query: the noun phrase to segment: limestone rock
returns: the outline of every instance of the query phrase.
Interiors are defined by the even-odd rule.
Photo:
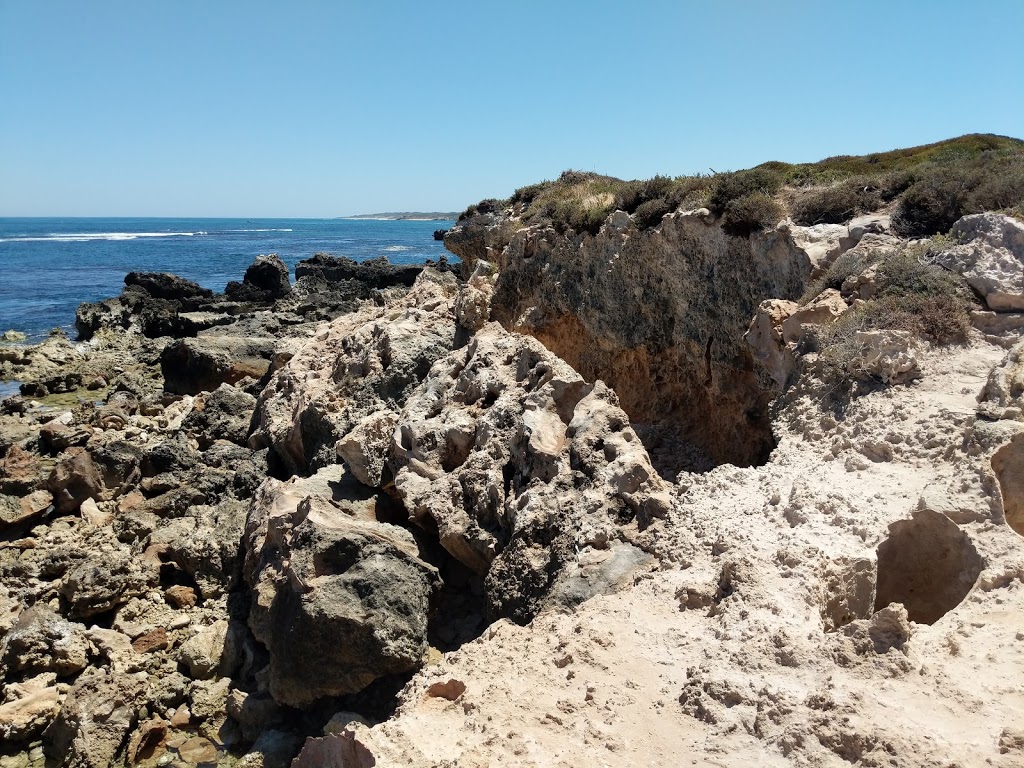
[[[44,734],[44,749],[50,757],[68,768],[105,768],[113,764],[136,720],[137,704],[145,689],[145,683],[134,676],[89,668],[75,681],[61,707],[60,713]]]
[[[357,692],[381,676],[407,672],[417,667],[426,650],[427,615],[431,596],[439,584],[436,570],[421,560],[413,537],[402,528],[377,522],[371,517],[353,515],[327,495],[308,494],[311,488],[302,481],[286,483],[270,479],[258,490],[247,519],[244,540],[246,554],[245,577],[254,594],[248,625],[270,653],[270,691],[277,702],[298,707],[308,706],[318,698]]]
[[[217,440],[225,440],[244,446],[248,435],[252,413],[257,400],[251,395],[230,385],[225,383],[212,392],[204,393],[196,398],[192,409],[182,422],[182,428],[197,436],[200,448],[205,450]]]
[[[53,503],[59,513],[67,513],[75,511],[86,498],[99,499],[105,489],[100,471],[85,448],[73,447],[63,453],[57,460],[46,484],[48,489],[53,495]]]
[[[1020,433],[998,449],[993,456],[991,462],[999,484],[1004,517],[1008,525],[1024,537],[1024,433]]]
[[[40,481],[42,472],[42,467],[38,456],[16,444],[9,448],[4,456],[0,460],[0,493],[18,496],[30,493],[36,488]]]
[[[441,544],[458,560],[479,574],[488,574],[490,598],[495,613],[527,620],[540,607],[553,578],[585,547],[604,547],[619,535],[620,526],[635,519],[642,528],[667,512],[669,496],[612,391],[599,382],[589,384],[534,339],[509,333],[493,323],[477,334],[465,348],[437,362],[424,383],[409,399],[400,415],[393,448],[395,485],[414,521],[438,533]]]
[[[225,292],[229,297],[244,301],[253,299],[265,301],[281,298],[288,295],[291,290],[288,268],[277,254],[258,255],[253,263],[247,268],[242,283],[234,282],[228,283]]]
[[[829,325],[850,309],[837,290],[830,289],[825,291],[807,304],[793,311],[782,323],[783,340],[787,343],[798,343],[804,335],[806,325]]]
[[[978,410],[983,417],[991,419],[1001,419],[1024,420],[1024,341],[1020,341],[1008,352],[1000,363],[990,371],[987,382],[978,396],[979,405]]]
[[[916,345],[914,338],[909,332],[892,330],[857,331],[854,338],[858,346],[857,354],[847,364],[847,371],[855,376],[863,378],[874,377],[885,383],[905,383],[920,377],[920,370],[915,349]]]
[[[984,297],[989,309],[999,312],[1024,312],[1024,224],[1011,217],[993,213],[982,213],[963,217],[954,224],[952,234],[959,239],[958,244],[938,255],[935,261],[942,266],[962,274],[973,289]]]
[[[785,385],[795,365],[795,356],[784,340],[782,331],[784,321],[800,307],[796,302],[771,299],[761,303],[743,339],[752,350],[756,360],[765,367],[771,377],[780,387]]]
[[[37,490],[21,498],[10,496],[0,495],[0,532],[23,526],[39,517],[51,508],[53,497],[47,490]]]
[[[62,677],[78,673],[87,666],[89,646],[83,625],[66,621],[45,606],[37,605],[23,611],[5,638],[0,656],[0,667],[9,681],[15,675],[24,676],[51,671]]]
[[[423,379],[433,362],[453,347],[455,328],[452,313],[458,285],[452,275],[424,269],[406,298],[388,309],[372,307],[321,326],[316,337],[299,350],[271,379],[258,398],[250,447],[271,447],[291,474],[304,474],[336,461],[336,443],[366,417],[383,410],[397,410],[410,391]]]
[[[19,698],[0,704],[0,742],[10,745],[36,738],[49,724],[57,714],[60,708],[60,692],[56,686],[35,688]]]
[[[222,384],[234,384],[247,377],[259,379],[268,370],[276,343],[273,338],[261,337],[205,336],[180,339],[169,344],[160,356],[161,367],[167,391],[179,394],[195,395],[203,391],[213,391]]]

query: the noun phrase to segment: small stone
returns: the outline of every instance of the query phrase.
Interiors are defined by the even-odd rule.
[[[165,650],[171,645],[165,628],[160,627],[144,634],[137,638],[132,642],[132,646],[137,653],[148,653],[160,650]]]
[[[164,594],[168,603],[178,609],[194,607],[197,601],[197,596],[194,589],[190,587],[182,585],[175,585],[168,588]]]
[[[188,762],[197,764],[204,763],[213,762],[217,760],[218,751],[216,747],[212,742],[205,738],[196,736],[190,739],[180,746],[178,750],[180,757]]]
[[[176,728],[182,728],[188,725],[191,720],[191,714],[186,704],[182,704],[174,711],[170,718],[170,724]]]

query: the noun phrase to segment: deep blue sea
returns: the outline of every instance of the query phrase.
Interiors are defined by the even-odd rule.
[[[25,333],[36,341],[56,327],[66,328],[73,337],[75,309],[79,303],[119,295],[125,274],[132,271],[172,272],[220,292],[229,280],[241,280],[246,268],[258,254],[277,253],[292,270],[296,262],[320,251],[361,261],[386,255],[392,263],[418,263],[447,254],[442,243],[432,239],[434,230],[452,226],[450,221],[397,221],[321,219],[17,218],[0,218],[0,334],[11,328]]]

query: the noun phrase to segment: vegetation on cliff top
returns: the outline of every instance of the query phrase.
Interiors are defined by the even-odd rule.
[[[973,134],[933,144],[861,156],[836,156],[812,163],[767,162],[750,169],[733,172],[627,181],[592,173],[566,170],[558,179],[520,188],[507,200],[488,199],[467,209],[459,220],[477,214],[509,210],[525,224],[548,223],[560,230],[595,234],[614,209],[629,212],[641,229],[657,226],[665,214],[683,208],[708,207],[729,233],[741,236],[772,227],[788,214],[797,224],[841,223],[861,214],[884,211],[892,214],[894,231],[906,237],[927,237],[945,232],[963,215],[989,210],[1003,210],[1024,218],[1024,140],[986,134]]]

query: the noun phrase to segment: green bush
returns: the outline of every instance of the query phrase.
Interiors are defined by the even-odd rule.
[[[548,181],[543,181],[516,189],[510,200],[510,204],[521,204],[528,207],[534,200],[546,190],[550,188],[556,182]]]
[[[757,191],[732,200],[726,205],[722,218],[722,228],[727,234],[745,237],[755,232],[771,228],[781,220],[785,214],[781,205],[768,193]]]
[[[800,195],[793,204],[792,217],[797,224],[808,226],[819,224],[838,224],[846,222],[858,215],[876,210],[882,206],[881,191],[866,179],[851,179],[826,188],[813,190]]]
[[[635,222],[638,228],[645,229],[658,226],[665,215],[675,210],[676,206],[672,204],[668,198],[660,197],[655,199],[649,200],[639,205],[634,214]]]
[[[764,197],[773,195],[781,189],[784,178],[781,173],[770,168],[759,167],[750,170],[721,174],[717,176],[708,203],[709,209],[717,216],[723,216],[730,204],[743,198],[750,198],[756,194]],[[748,200],[744,205],[750,205]]]

